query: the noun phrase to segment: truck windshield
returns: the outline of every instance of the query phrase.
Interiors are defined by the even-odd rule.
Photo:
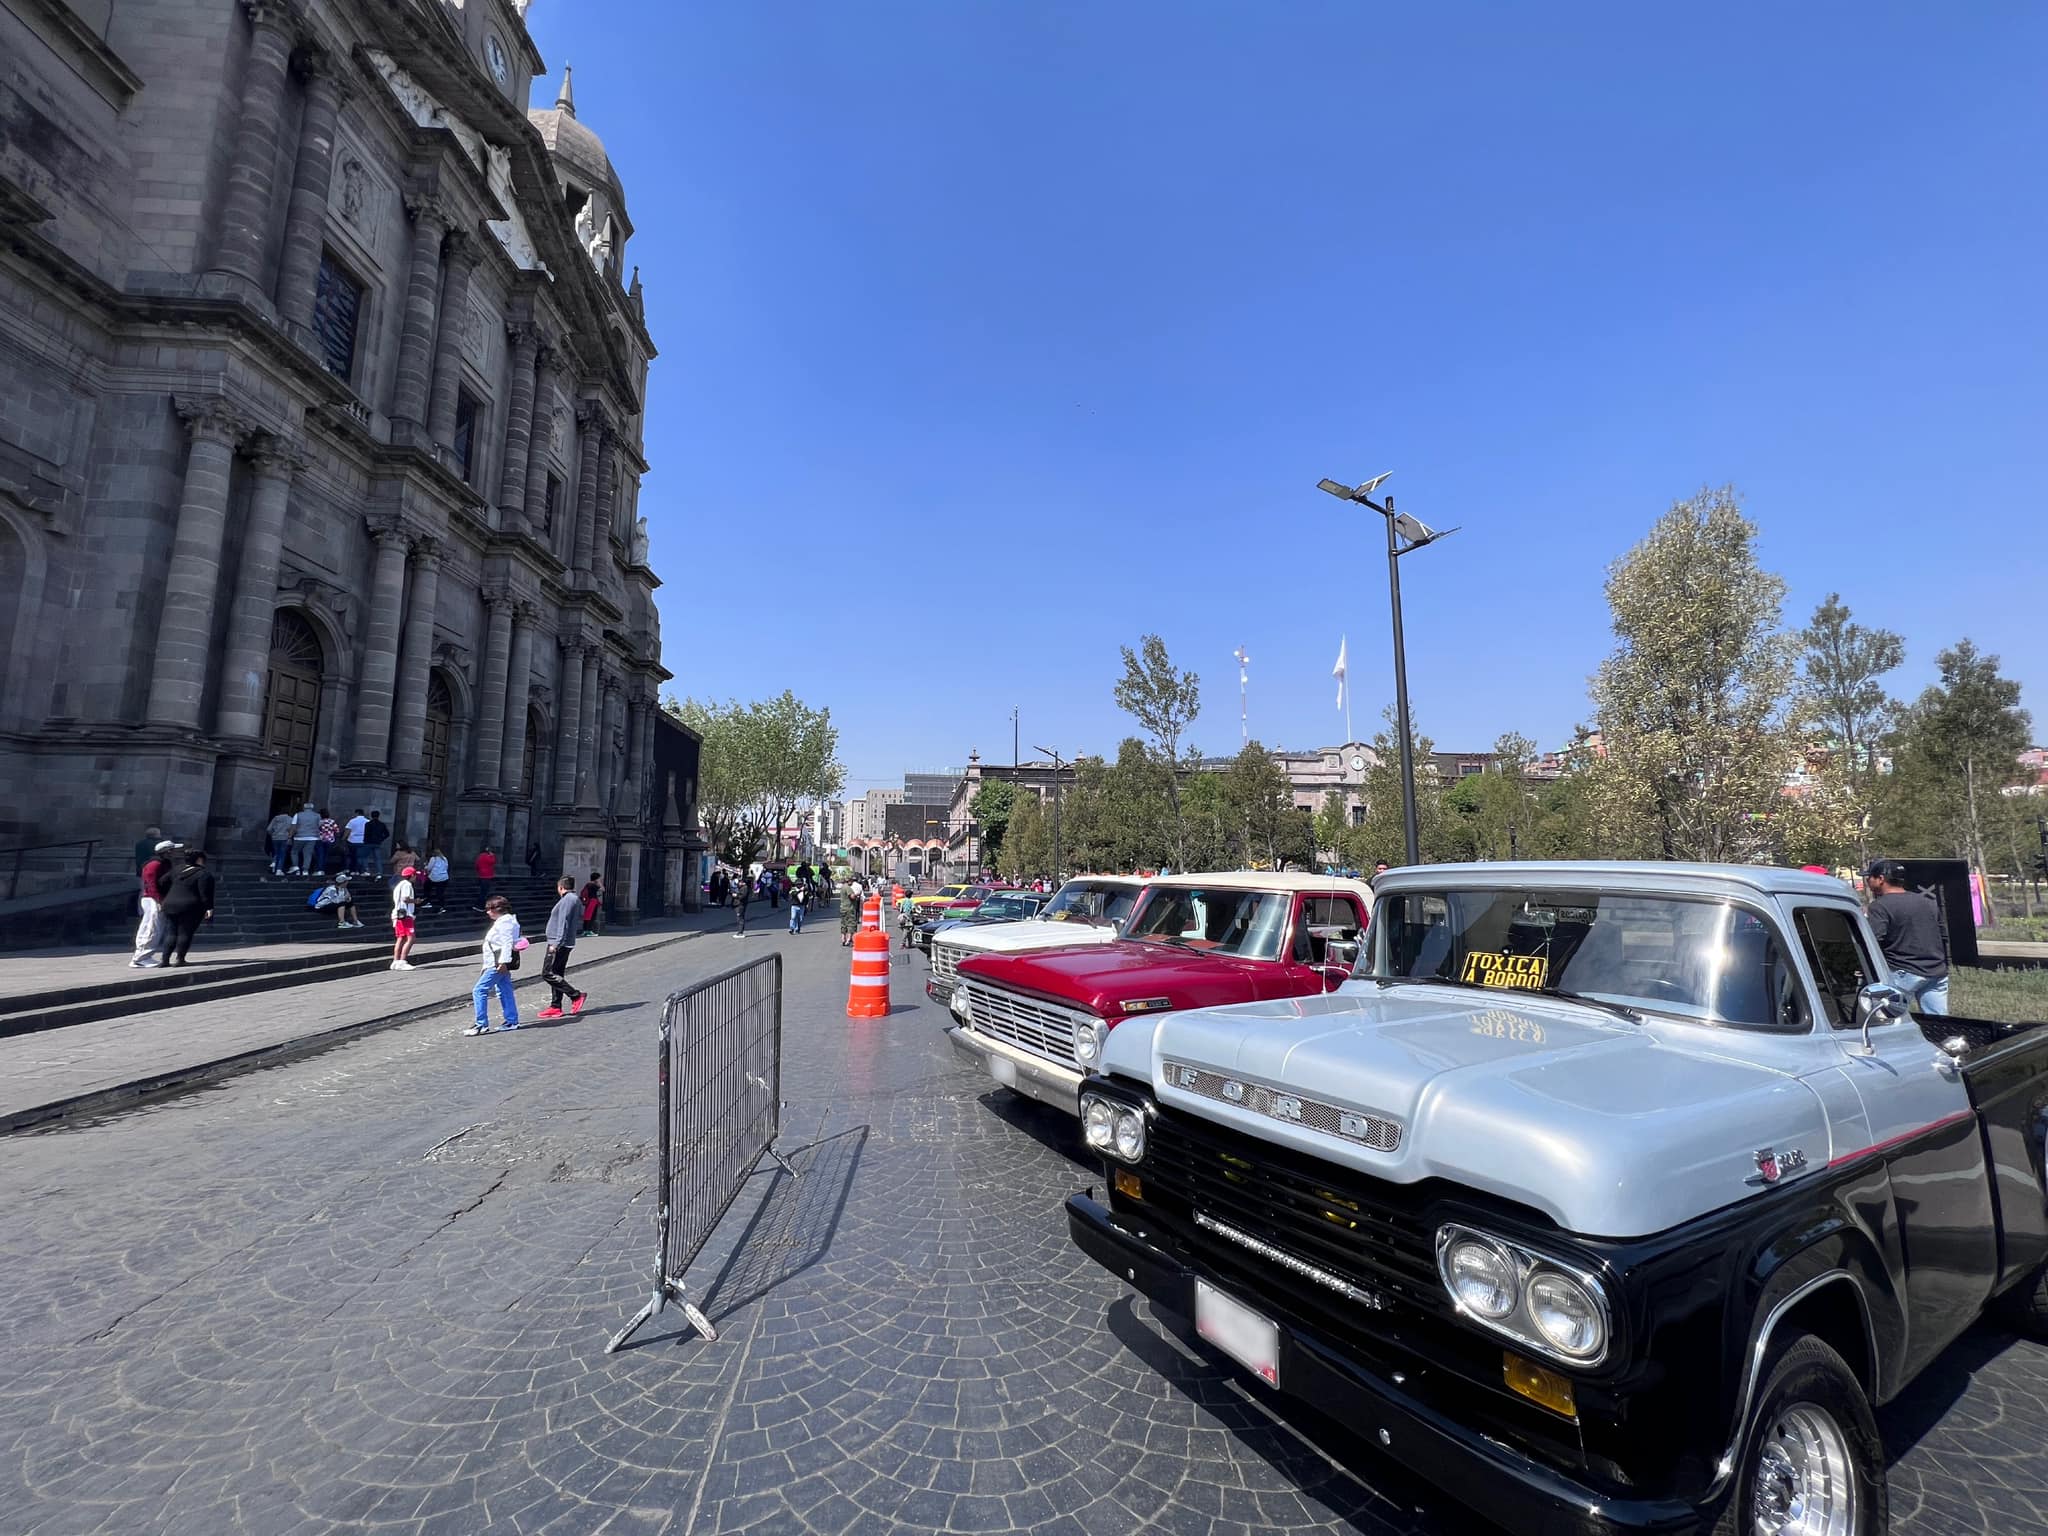
[[[1046,919],[1101,924],[1119,924],[1130,914],[1139,892],[1131,887],[1070,880],[1064,885],[1039,914]]]
[[[1279,954],[1289,915],[1290,901],[1279,893],[1240,889],[1164,886],[1148,889],[1132,916],[1124,937],[1251,959],[1271,959]]]
[[[1803,1028],[1809,1023],[1804,990],[1775,925],[1755,911],[1730,903],[1641,893],[1497,889],[1389,893],[1376,904],[1373,974],[1410,979],[1436,979],[1507,990],[1584,996],[1701,1022],[1781,1029]]]

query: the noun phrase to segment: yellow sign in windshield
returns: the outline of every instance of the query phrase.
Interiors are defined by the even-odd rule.
[[[1494,988],[1526,990],[1542,990],[1547,984],[1547,958],[1539,955],[1516,955],[1485,952],[1475,952],[1467,955],[1463,975],[1466,982]]]

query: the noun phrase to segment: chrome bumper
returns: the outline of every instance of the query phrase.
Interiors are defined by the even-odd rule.
[[[954,1025],[945,1032],[957,1055],[1005,1087],[1078,1117],[1078,1094],[1083,1079],[1081,1074],[1009,1045],[975,1033],[965,1026]]]

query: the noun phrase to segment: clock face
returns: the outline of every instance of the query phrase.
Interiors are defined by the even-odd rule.
[[[1355,756],[1351,758],[1350,763],[1351,769],[1355,772],[1360,772],[1364,771],[1365,765],[1365,761],[1362,756]]]
[[[487,35],[485,49],[486,62],[492,77],[501,86],[505,85],[509,78],[509,62],[502,44],[495,35]]]

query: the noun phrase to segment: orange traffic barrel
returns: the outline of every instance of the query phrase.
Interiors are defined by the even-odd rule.
[[[890,1004],[890,966],[888,940],[877,928],[868,928],[865,924],[855,937],[852,949],[852,964],[847,1011],[848,1018],[880,1018],[888,1015]]]
[[[863,902],[859,932],[864,933],[879,933],[881,929],[881,899],[879,895],[871,895]]]

